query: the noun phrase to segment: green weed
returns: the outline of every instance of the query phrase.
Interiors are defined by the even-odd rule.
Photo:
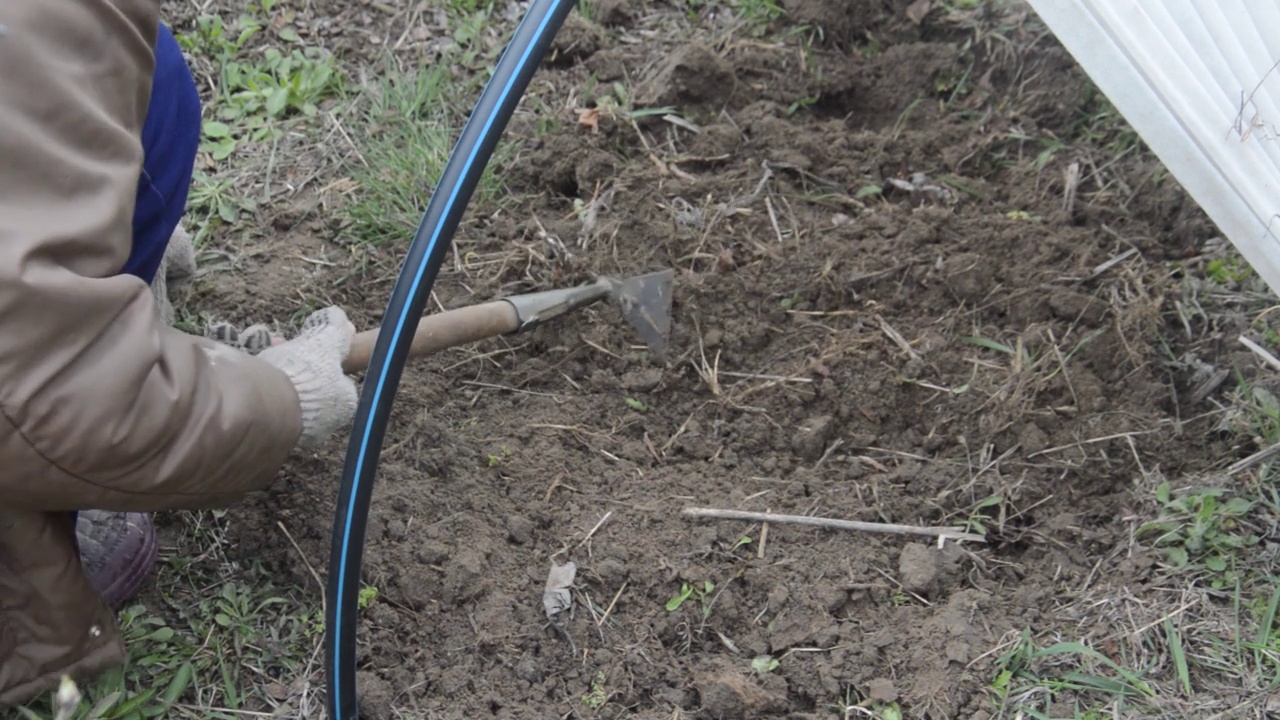
[[[1212,584],[1216,588],[1228,587],[1233,581],[1229,568],[1233,570],[1238,552],[1257,543],[1257,536],[1241,532],[1241,520],[1254,506],[1254,501],[1243,497],[1226,498],[1227,490],[1217,488],[1195,489],[1175,498],[1167,481],[1157,488],[1157,499],[1163,508],[1158,520],[1146,523],[1138,529],[1138,537],[1154,536],[1153,545],[1164,550],[1166,563],[1174,571],[1202,568],[1213,574]]]
[[[1103,717],[1095,714],[1102,707],[1109,706],[1122,715],[1129,703],[1153,698],[1154,692],[1138,673],[1124,667],[1097,651],[1077,642],[1060,642],[1038,649],[1027,630],[1019,638],[995,663],[996,675],[991,684],[991,690],[1002,706],[1014,708],[1025,717],[1043,719],[1049,717],[1032,705],[1050,704],[1060,697],[1073,697],[1078,717]]]
[[[605,672],[602,670],[597,672],[593,678],[590,691],[584,695],[581,699],[582,704],[590,709],[597,710],[604,706],[607,702],[608,696],[605,686],[606,677]]]
[[[321,101],[334,96],[341,87],[342,79],[331,56],[321,48],[301,46],[286,51],[271,45],[253,53],[248,42],[269,26],[267,15],[274,3],[266,0],[259,4],[251,3],[231,28],[218,15],[199,16],[194,32],[176,36],[184,51],[202,55],[213,64],[217,77],[215,94],[205,102],[213,119],[207,119],[202,128],[202,149],[218,162],[229,158],[244,140],[263,141],[279,136],[278,121],[297,115],[314,116]],[[296,33],[286,28],[277,32],[276,39],[284,44],[301,42]]]
[[[460,93],[449,62],[439,62],[407,74],[389,67],[380,79],[363,89],[361,163],[352,171],[360,193],[344,211],[347,223],[343,234],[348,242],[405,243],[412,236],[427,202],[449,158],[456,134],[466,120],[466,111],[459,105]],[[513,157],[517,145],[500,140],[473,196],[473,204],[492,202],[503,194],[502,174]]]
[[[188,225],[198,246],[214,225],[234,226],[257,209],[256,201],[238,188],[242,180],[229,172],[238,162],[237,153],[249,143],[274,143],[281,138],[285,124],[317,116],[321,103],[336,96],[345,83],[333,58],[321,48],[305,46],[296,32],[286,25],[276,28],[270,17],[277,0],[250,2],[236,19],[228,21],[214,14],[197,16],[192,29],[175,34],[180,47],[214,78],[213,88],[201,92],[205,115],[201,130],[200,150],[214,162],[214,169],[198,166],[193,176],[188,205]]]
[[[730,3],[736,15],[747,27],[750,33],[757,37],[762,37],[768,32],[773,23],[785,17],[786,13],[777,0],[734,0]]]
[[[513,453],[508,446],[502,445],[497,453],[490,453],[486,455],[486,462],[489,467],[495,467],[502,463],[507,458],[511,457]]]
[[[691,598],[697,599],[701,606],[702,614],[704,618],[710,614],[710,605],[711,595],[716,586],[712,581],[705,581],[701,584],[682,583],[681,591],[666,602],[665,607],[668,612],[675,612]]]
[[[1239,285],[1249,278],[1253,271],[1250,266],[1237,256],[1233,255],[1229,257],[1212,259],[1206,264],[1205,271],[1206,277],[1219,285],[1230,286]]]
[[[300,674],[307,651],[315,644],[308,625],[313,613],[302,610],[296,599],[277,593],[264,571],[255,569],[246,579],[225,581],[204,598],[181,610],[165,609],[158,611],[140,602],[120,612],[118,622],[129,656],[125,666],[105,672],[81,689],[85,701],[68,720],[141,720],[177,716],[176,706],[193,702],[198,687],[201,702],[208,705],[199,716],[221,720],[241,717],[241,711],[248,709],[256,689],[251,683],[256,675],[243,671],[247,667],[259,668],[283,676]],[[44,700],[19,710],[27,720],[41,720],[55,716],[52,701]]]

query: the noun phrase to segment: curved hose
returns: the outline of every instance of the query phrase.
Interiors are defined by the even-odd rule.
[[[364,383],[349,442],[333,529],[327,589],[326,636],[327,709],[330,720],[357,720],[358,714],[355,674],[357,609],[367,516],[384,432],[410,344],[453,235],[499,139],[552,41],[576,0],[534,0],[494,70],[456,144],[419,225],[385,311]]]

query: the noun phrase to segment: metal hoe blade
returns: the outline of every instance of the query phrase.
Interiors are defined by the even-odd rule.
[[[624,317],[640,336],[653,354],[660,359],[664,359],[670,322],[670,312],[675,270],[667,269],[621,280],[605,279],[610,285],[610,295],[621,309]]]

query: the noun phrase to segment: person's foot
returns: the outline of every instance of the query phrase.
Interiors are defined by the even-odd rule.
[[[91,583],[111,608],[118,609],[137,594],[155,566],[158,550],[158,544],[153,523],[149,514],[90,510],[78,512],[76,529],[82,564]]]

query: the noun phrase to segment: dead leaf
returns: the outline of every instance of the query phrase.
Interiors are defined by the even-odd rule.
[[[544,590],[543,597],[544,609],[549,620],[556,622],[559,616],[572,607],[572,596],[570,591],[576,575],[576,564],[570,561],[564,565],[558,565],[553,562]]]
[[[578,121],[579,125],[589,127],[593,133],[598,133],[599,129],[599,123],[600,113],[598,109],[592,108],[587,109],[577,109]]]
[[[915,24],[920,25],[932,9],[932,0],[917,0],[905,9],[907,17]]]

